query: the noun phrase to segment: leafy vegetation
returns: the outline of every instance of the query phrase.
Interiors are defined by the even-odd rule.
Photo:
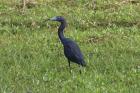
[[[23,12],[21,7],[17,7],[21,4],[18,0],[14,1],[6,1],[0,0],[0,67],[0,93],[139,93],[140,91],[140,24],[140,4],[139,0],[127,1],[129,0],[95,0],[98,2],[94,2],[91,0],[45,0],[38,0],[38,4],[32,7],[27,8]],[[68,26],[65,32],[65,36],[69,37],[76,41],[79,45],[84,54],[87,63],[87,67],[82,69],[83,72],[80,76],[79,72],[79,68],[76,64],[72,64],[72,72],[70,75],[67,61],[63,53],[63,47],[60,42],[57,35],[57,27],[60,23],[45,21],[45,20],[56,15],[60,15],[65,17],[68,22]]]

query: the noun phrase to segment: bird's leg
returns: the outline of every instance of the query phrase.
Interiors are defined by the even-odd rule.
[[[71,73],[70,61],[69,59],[68,61],[70,72]]]
[[[68,60],[69,66],[70,69],[70,60]]]
[[[82,66],[80,65],[79,65],[79,69],[80,75],[82,73],[81,68],[82,70]]]

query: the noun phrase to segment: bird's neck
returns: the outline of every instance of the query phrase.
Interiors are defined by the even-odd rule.
[[[61,24],[58,29],[58,35],[62,43],[64,42],[65,38],[63,32],[64,34],[64,30],[66,26],[66,22],[64,21],[65,22],[61,22]]]

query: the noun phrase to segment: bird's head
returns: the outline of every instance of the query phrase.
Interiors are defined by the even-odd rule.
[[[49,20],[53,21],[64,22],[66,20],[61,16],[56,16],[49,19]]]

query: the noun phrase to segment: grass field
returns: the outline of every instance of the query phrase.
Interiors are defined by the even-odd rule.
[[[19,6],[20,5],[19,1],[15,2],[10,0],[0,0],[0,93],[140,93],[140,0],[127,1],[129,0],[97,0],[96,4],[91,0],[38,0],[38,4],[32,7],[27,8],[23,11]],[[77,64],[72,64],[72,72],[70,75],[69,71],[67,59],[64,57],[62,44],[61,44],[57,35],[57,30],[59,23],[55,22],[43,21],[46,19],[57,15],[60,15],[65,17],[67,19],[68,25],[65,32],[65,36],[71,38],[76,41],[79,45],[81,49],[84,54],[85,59],[87,63],[87,67],[82,69],[82,75],[79,74],[79,68]]]

